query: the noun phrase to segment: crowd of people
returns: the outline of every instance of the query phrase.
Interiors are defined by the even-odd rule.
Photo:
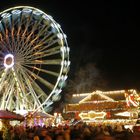
[[[140,130],[134,128],[131,130],[130,128],[126,128],[122,125],[118,124],[114,125],[103,125],[99,124],[95,126],[96,125],[91,125],[83,123],[77,123],[79,124],[68,126],[69,125],[62,126],[60,125],[56,127],[48,126],[49,127],[43,126],[36,126],[32,127],[16,126],[12,127],[12,126],[8,128],[8,132],[6,138],[3,138],[3,133],[4,132],[0,131],[0,140],[140,140]]]

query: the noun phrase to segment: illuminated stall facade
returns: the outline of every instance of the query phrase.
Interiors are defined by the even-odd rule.
[[[106,119],[104,120],[121,119],[136,119],[138,116],[139,100],[138,102],[139,96],[136,90],[134,89],[128,89],[130,90],[126,90],[108,91],[98,91],[98,90],[91,93],[77,94],[73,94],[73,100],[75,100],[79,98],[80,100],[76,103],[66,105],[66,113],[74,113],[79,116],[82,120],[101,120]]]

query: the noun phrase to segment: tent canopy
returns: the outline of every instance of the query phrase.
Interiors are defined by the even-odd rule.
[[[0,110],[0,119],[4,119],[15,120],[20,120],[18,121],[24,120],[24,117],[23,116],[7,110]]]
[[[24,116],[28,117],[37,118],[37,117],[42,118],[53,118],[55,117],[45,112],[39,112],[41,111],[37,112],[29,112]]]

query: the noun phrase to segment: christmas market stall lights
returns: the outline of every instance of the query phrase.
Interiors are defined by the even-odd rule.
[[[76,103],[74,103],[66,105],[66,114],[75,113],[75,117],[77,116],[84,121],[107,120],[118,120],[118,119],[123,121],[126,120],[130,120],[128,119],[134,120],[138,118],[139,109],[139,99],[140,99],[139,95],[135,89],[129,89],[127,90],[106,91],[100,91],[98,90],[91,93],[89,93],[73,94],[73,99],[75,100],[79,98],[80,100]]]

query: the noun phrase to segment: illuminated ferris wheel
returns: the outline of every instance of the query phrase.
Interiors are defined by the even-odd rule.
[[[67,75],[69,68],[70,63],[69,58],[69,48],[67,44],[66,36],[63,32],[60,26],[53,18],[42,11],[38,9],[32,7],[24,6],[19,6],[8,9],[0,13],[0,109],[4,109],[19,111],[34,111],[39,110],[48,112],[52,110],[52,106],[54,102],[60,100],[61,96],[60,94],[65,84],[65,80],[67,79]]]

